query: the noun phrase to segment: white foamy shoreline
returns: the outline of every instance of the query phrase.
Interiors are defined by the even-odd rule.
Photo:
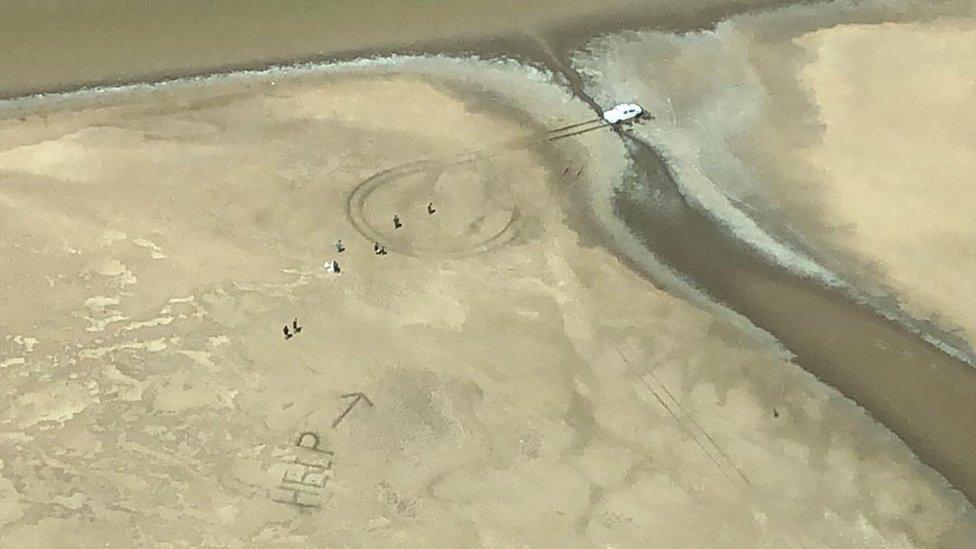
[[[360,58],[352,60],[329,62],[306,62],[273,65],[259,69],[248,69],[169,78],[152,81],[140,81],[111,85],[84,87],[69,91],[43,92],[11,98],[0,99],[0,110],[25,109],[107,97],[155,92],[178,89],[245,82],[259,83],[264,82],[272,83],[276,79],[315,75],[363,72],[374,70],[396,68],[412,71],[425,72],[421,63],[449,63],[455,66],[473,62],[479,64],[489,63],[510,68],[516,65],[535,81],[548,81],[552,78],[548,72],[534,65],[512,58],[496,58],[489,60],[476,56],[460,57],[439,54],[435,55],[390,55]]]

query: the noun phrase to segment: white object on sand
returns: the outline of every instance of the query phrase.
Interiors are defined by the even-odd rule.
[[[324,262],[323,267],[327,272],[339,272],[339,267],[338,263],[334,260],[331,260]]]
[[[607,123],[616,124],[632,120],[640,116],[644,111],[642,106],[635,104],[629,104],[625,103],[616,105],[610,110],[604,111],[603,118]]]

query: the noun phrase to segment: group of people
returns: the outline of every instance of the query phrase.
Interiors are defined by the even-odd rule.
[[[297,318],[292,322],[292,331],[288,331],[290,326],[286,325],[283,330],[285,339],[287,340],[301,332],[302,328],[297,323]],[[324,262],[323,267],[327,272],[337,273],[342,272],[338,262],[335,259]],[[374,242],[374,254],[379,255],[387,255],[386,247],[378,242]],[[341,239],[338,239],[335,244],[336,252],[340,254],[344,252],[346,248]],[[400,229],[403,225],[401,220],[398,214],[394,214],[393,219],[394,229]],[[436,211],[432,202],[427,202],[426,209],[428,215],[433,215]]]
[[[296,335],[302,331],[302,327],[298,325],[296,317],[291,324],[292,328],[292,332],[289,331],[289,326],[285,325],[283,329],[284,337],[286,340]]]
[[[324,269],[329,272],[339,273],[341,270],[337,261],[331,260],[324,263]],[[378,242],[374,242],[374,254],[379,255],[388,255],[385,246]],[[394,214],[392,218],[394,229],[399,229],[404,226],[398,214]],[[340,238],[335,243],[336,252],[341,253],[345,251],[345,247]],[[432,202],[427,202],[426,209],[428,215],[433,215],[436,211]]]

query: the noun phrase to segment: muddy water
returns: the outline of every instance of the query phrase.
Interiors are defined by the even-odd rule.
[[[360,0],[292,0],[288,2],[242,0],[142,2],[136,3],[113,0],[97,0],[84,2],[0,0],[0,97],[103,83],[127,82],[207,72],[343,54],[354,55],[358,50],[397,49],[419,42],[468,39],[512,33],[523,33],[545,21],[555,22],[625,12],[639,3],[635,0],[610,0],[597,3],[584,0],[535,0],[528,2],[509,0],[412,0],[390,1]]]
[[[589,101],[566,62],[568,52],[596,34],[630,28],[699,28],[743,7],[763,7],[790,2],[699,1],[657,2],[618,0],[596,3],[584,0],[490,1],[327,2],[304,0],[276,4],[249,0],[202,2],[183,0],[133,5],[116,0],[97,0],[88,2],[0,0],[0,97],[108,83],[142,81],[298,60],[325,59],[395,51],[502,54],[526,57],[564,72],[580,96]],[[942,353],[911,334],[816,283],[795,277],[761,259],[684,202],[655,151],[637,141],[627,140],[639,172],[631,198],[620,197],[617,211],[655,254],[707,292],[779,338],[805,368],[858,402],[903,438],[923,460],[943,474],[974,502],[976,495],[976,371]],[[654,200],[649,197],[655,188],[662,194]],[[660,208],[662,200],[675,207]]]

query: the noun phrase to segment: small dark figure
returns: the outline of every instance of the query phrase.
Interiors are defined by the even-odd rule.
[[[374,252],[375,254],[379,254],[380,252],[380,245],[378,242],[374,242]]]
[[[332,265],[332,272],[337,273],[341,272],[338,262],[333,260]]]
[[[296,335],[302,331],[302,327],[298,325],[297,320],[298,319],[294,319],[292,325],[293,330]]]
[[[402,224],[398,215],[394,215],[393,217],[393,221],[395,229],[398,229],[402,227]]]
[[[340,238],[336,242],[335,246],[337,253],[342,253],[345,249],[345,248]]]
[[[287,324],[283,329],[284,337],[286,340],[291,338],[294,335],[290,333]]]
[[[778,412],[774,407],[773,412],[774,418],[778,418],[779,417],[779,413]]]
[[[378,252],[378,255],[386,255],[387,253],[385,246],[381,246]]]
[[[426,207],[427,211],[428,214],[431,215],[436,211],[432,203],[428,203]]]

